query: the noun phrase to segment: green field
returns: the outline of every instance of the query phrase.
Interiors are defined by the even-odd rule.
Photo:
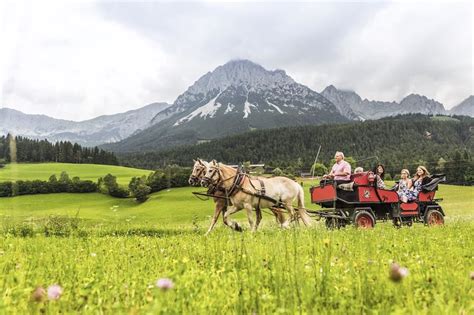
[[[474,282],[469,274],[474,271],[474,188],[442,185],[437,194],[447,215],[445,227],[428,228],[420,224],[395,230],[390,223],[379,223],[375,229],[367,231],[351,228],[328,232],[319,221],[311,228],[279,229],[271,216],[265,213],[261,229],[256,233],[232,231],[219,222],[215,231],[208,237],[203,236],[213,210],[211,201],[200,201],[190,193],[197,188],[179,188],[153,194],[147,202],[139,205],[131,199],[116,199],[100,194],[56,194],[0,198],[0,258],[2,297],[0,301],[0,314],[40,313],[135,314],[221,314],[225,313],[288,314],[300,313],[373,314],[469,314],[474,312]],[[56,284],[63,286],[64,293],[58,301],[33,302],[29,299],[35,287]],[[399,283],[392,282],[387,275],[392,260],[409,269],[409,275]],[[164,292],[155,286],[156,279],[167,277],[174,281],[174,288]],[[309,203],[309,182],[304,182],[308,208],[316,208]],[[90,166],[90,176],[95,176],[104,170]],[[247,227],[246,218],[240,214],[235,217]],[[127,183],[126,175],[122,175],[122,182]],[[124,169],[132,174],[136,170]]]
[[[103,177],[109,173],[117,177],[118,183],[122,185],[128,185],[130,178],[136,176],[149,175],[151,171],[124,167],[107,165],[85,164],[53,163],[23,163],[21,164],[7,164],[4,168],[0,168],[0,182],[4,181],[27,180],[33,180],[37,179],[42,180],[48,180],[49,177],[54,174],[58,177],[62,171],[66,171],[69,174],[70,178],[77,176],[84,180],[91,180],[96,182],[99,177]]]

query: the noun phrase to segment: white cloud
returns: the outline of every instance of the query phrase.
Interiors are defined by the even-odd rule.
[[[318,91],[330,84],[354,90],[363,97],[380,100],[397,100],[410,93],[419,93],[438,100],[451,107],[473,93],[472,36],[472,6],[469,2],[443,3],[380,2],[256,3],[219,3],[121,2],[7,1],[0,4],[2,22],[0,58],[0,106],[11,107],[30,113],[42,113],[57,117],[77,120],[124,111],[158,101],[171,102],[200,76],[233,58],[248,58],[270,69],[282,68],[296,80]]]
[[[3,60],[3,78],[2,105],[22,110],[28,113],[45,113],[56,117],[67,118],[76,120],[93,117],[100,114],[113,113],[139,107],[151,102],[163,100],[159,90],[154,88],[155,84],[159,87],[163,79],[160,75],[170,70],[167,64],[169,57],[162,53],[158,43],[152,41],[144,36],[113,21],[103,19],[93,4],[54,2],[31,2],[26,5],[13,3],[8,8],[16,15],[11,19],[18,27],[6,30],[8,47],[14,47]]]

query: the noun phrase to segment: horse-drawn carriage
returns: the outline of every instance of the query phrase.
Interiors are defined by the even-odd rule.
[[[422,190],[415,201],[407,203],[400,202],[397,192],[393,190],[377,188],[375,175],[371,171],[351,175],[351,185],[337,185],[333,180],[322,180],[319,186],[310,187],[311,202],[319,205],[326,210],[311,211],[324,219],[328,228],[338,228],[352,224],[358,227],[373,228],[378,220],[393,221],[395,226],[410,225],[415,222],[424,223],[428,225],[437,225],[444,224],[444,213],[438,202],[442,199],[435,199],[435,194],[439,183],[445,181],[444,175],[433,175],[428,183],[422,186]]]

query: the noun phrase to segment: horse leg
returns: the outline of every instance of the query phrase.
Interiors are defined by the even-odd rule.
[[[285,219],[284,215],[280,209],[280,208],[275,207],[271,207],[270,209],[273,213],[278,224],[280,224],[281,227],[285,221]]]
[[[285,206],[289,213],[289,217],[285,222],[283,225],[284,227],[288,227],[291,222],[295,219],[295,210],[291,203],[287,203]]]
[[[253,213],[253,207],[249,204],[245,204],[244,207],[245,208],[248,220],[252,232],[254,232],[256,229],[255,224],[252,217]]]
[[[208,235],[213,229],[217,221],[220,214],[224,209],[226,207],[225,202],[224,200],[220,199],[216,200],[215,201],[215,211],[213,216],[211,220],[211,223],[205,235]]]
[[[260,223],[262,219],[262,212],[260,208],[257,208],[256,211],[256,218],[255,227],[255,231],[257,230]]]
[[[237,211],[242,210],[234,206],[228,206],[226,210],[223,217],[224,223],[232,229],[241,232],[242,230],[242,229],[238,223],[229,219],[229,216],[234,213],[239,212]]]

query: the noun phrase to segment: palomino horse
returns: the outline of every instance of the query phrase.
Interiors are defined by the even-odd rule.
[[[227,206],[227,202],[224,189],[218,189],[217,184],[208,190],[208,194],[211,194],[215,196],[213,200],[215,204],[215,209],[214,214],[211,220],[211,223],[206,233],[206,235],[210,233],[214,227],[216,223],[221,212],[225,212]],[[194,160],[194,164],[192,172],[188,181],[190,185],[196,186],[200,185],[200,183],[207,171],[208,166],[208,162],[198,159]]]
[[[226,211],[228,199],[226,195],[226,191],[218,185],[212,185],[209,189],[207,193],[214,196],[215,209],[214,214],[211,220],[211,223],[206,233],[206,235],[210,233],[214,227],[216,223],[221,212],[225,213]],[[193,160],[194,164],[193,169],[188,181],[190,185],[196,186],[200,184],[206,173],[208,168],[209,163],[200,159],[196,159],[198,160]],[[282,225],[285,221],[285,218],[283,214],[280,210],[276,208],[272,210],[278,222]],[[241,231],[241,228],[238,224],[234,225],[229,224],[224,218],[224,223],[229,226],[234,228],[239,231]]]
[[[238,171],[231,167],[217,162],[214,160],[208,164],[207,171],[202,181],[202,186],[218,185],[224,188],[228,192],[231,203],[224,214],[224,222],[234,229],[238,229],[238,224],[234,221],[229,221],[229,216],[238,211],[245,209],[252,231],[256,231],[261,220],[261,216],[258,211],[262,208],[274,208],[275,202],[281,202],[284,207],[289,211],[290,217],[281,225],[288,226],[291,219],[295,218],[295,210],[292,203],[297,199],[298,201],[298,213],[305,225],[310,226],[312,222],[308,214],[304,208],[304,193],[302,187],[291,179],[285,177],[261,178],[257,180],[253,180],[246,176],[239,176]],[[257,210],[257,215],[255,225],[252,218],[253,208]],[[266,198],[262,198],[261,193],[264,188]]]

